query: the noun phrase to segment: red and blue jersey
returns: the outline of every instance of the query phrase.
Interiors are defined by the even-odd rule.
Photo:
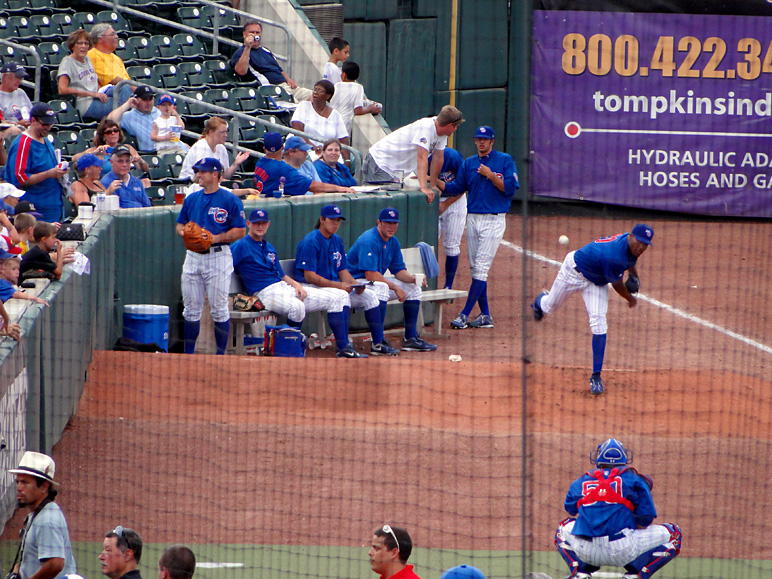
[[[5,171],[5,180],[17,187],[25,189],[27,193],[19,199],[31,202],[42,215],[42,220],[50,223],[62,221],[63,212],[63,203],[62,188],[57,178],[47,178],[34,185],[27,187],[23,187],[31,175],[42,173],[57,166],[55,151],[52,143],[46,138],[42,143],[23,133],[14,140],[9,149]]]
[[[519,184],[515,163],[510,155],[493,150],[489,154],[483,157],[475,155],[466,159],[463,164],[454,181],[445,186],[444,196],[452,197],[468,192],[467,203],[468,214],[496,214],[507,213]],[[479,167],[484,164],[496,174],[503,179],[505,190],[501,191],[487,178],[481,176],[478,172]]]
[[[284,189],[284,194],[294,196],[306,194],[313,180],[306,177],[288,164],[279,160],[263,157],[256,163],[255,174],[255,187],[263,196],[270,197],[282,197],[279,192],[281,176],[285,178]]]
[[[258,242],[248,235],[231,244],[231,250],[234,268],[240,277],[244,286],[249,294],[254,295],[269,286],[282,280],[285,275],[280,263],[278,253],[272,245],[264,240]]]
[[[221,188],[209,195],[202,189],[187,196],[184,201],[176,223],[184,224],[193,221],[203,228],[216,235],[226,232],[234,228],[243,228],[247,226],[241,199]]]
[[[333,281],[339,281],[339,272],[347,268],[347,264],[343,241],[341,237],[333,233],[328,240],[317,228],[304,237],[298,245],[295,260],[294,279],[306,284],[305,271],[311,271],[326,279]]]
[[[612,236],[600,238],[586,245],[575,252],[574,257],[576,268],[583,276],[595,285],[605,285],[609,283],[614,283],[622,279],[625,271],[636,265],[637,259],[630,251],[628,245],[628,232]]]

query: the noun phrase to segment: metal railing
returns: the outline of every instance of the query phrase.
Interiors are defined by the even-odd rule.
[[[22,81],[22,84],[26,86],[34,87],[34,101],[39,101],[40,99],[42,65],[42,61],[37,51],[33,48],[4,39],[0,38],[0,42],[4,45],[9,46],[16,50],[18,49],[31,54],[34,56],[35,64],[35,80],[34,84],[28,81]]]

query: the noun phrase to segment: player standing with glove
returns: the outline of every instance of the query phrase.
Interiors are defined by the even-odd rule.
[[[593,371],[590,381],[591,393],[598,396],[605,391],[601,375],[606,345],[608,297],[608,283],[623,298],[628,302],[629,307],[635,307],[637,300],[633,294],[638,292],[638,274],[636,268],[637,260],[652,243],[653,231],[648,225],[637,224],[631,232],[600,238],[576,251],[567,254],[550,291],[542,291],[531,305],[535,321],[541,321],[545,314],[550,314],[558,310],[573,293],[581,292],[586,306],[592,335]],[[628,282],[623,281],[624,271],[630,272]]]

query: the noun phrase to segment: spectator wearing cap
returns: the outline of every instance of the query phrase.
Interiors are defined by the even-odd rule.
[[[369,282],[382,282],[374,286],[379,295],[382,319],[385,317],[387,304],[390,299],[398,299],[403,305],[405,331],[402,347],[403,351],[427,352],[436,350],[437,346],[424,341],[418,334],[417,322],[421,301],[421,288],[417,285],[415,276],[407,271],[402,255],[400,242],[395,235],[400,221],[398,209],[387,207],[380,211],[376,226],[364,232],[354,243],[347,254],[351,274],[354,278]],[[383,276],[388,270],[393,277]]]
[[[328,184],[305,177],[290,165],[281,161],[283,145],[281,137],[278,133],[272,132],[265,135],[264,140],[265,156],[260,159],[256,165],[255,174],[255,181],[257,190],[267,197],[281,197],[280,189],[286,195],[304,195],[308,193],[355,192],[352,188]]]
[[[15,209],[19,202],[19,198],[23,197],[26,192],[9,183],[0,183],[0,198],[2,198],[3,207],[6,217],[15,215]],[[18,243],[20,238],[15,227],[15,221],[12,225],[4,224],[5,230],[0,233],[10,236],[14,243]]]
[[[185,158],[180,173],[180,178],[189,179],[194,178],[193,166],[199,161],[208,157],[218,159],[224,168],[223,179],[230,179],[235,173],[240,165],[249,157],[249,153],[245,152],[238,153],[233,163],[230,163],[228,152],[225,145],[228,135],[228,123],[220,117],[210,117],[206,122],[200,139],[192,145]]]
[[[116,85],[124,80],[131,80],[121,58],[114,53],[119,44],[119,38],[117,33],[109,23],[97,23],[91,28],[90,35],[94,45],[87,53],[97,75],[100,89],[108,87],[105,91],[108,97],[112,97],[112,90],[109,85]],[[124,85],[120,91],[119,100],[124,104],[130,97],[135,88],[130,85]]]
[[[164,94],[159,97],[157,107],[160,113],[158,117],[153,121],[151,132],[151,140],[155,143],[156,151],[160,154],[164,154],[172,152],[187,152],[188,148],[185,144],[180,141],[180,134],[185,128],[184,121],[175,108],[176,101],[170,94]]]
[[[154,106],[154,94],[151,88],[143,85],[134,90],[134,95],[123,104],[112,111],[107,118],[121,124],[122,128],[132,135],[137,138],[140,151],[155,151],[155,146],[151,137],[153,124],[160,115],[159,109]]]
[[[131,145],[124,143],[124,135],[119,123],[106,117],[99,124],[93,138],[94,146],[74,155],[71,162],[76,163],[83,154],[95,154],[102,162],[102,176],[106,175],[111,169],[110,158],[114,149],[120,144],[125,144],[130,149],[132,157],[132,163],[134,167],[144,172],[149,171],[149,165]],[[151,185],[149,179],[142,182],[147,186]]]
[[[354,186],[357,184],[350,171],[344,164],[339,162],[341,154],[341,142],[337,139],[329,139],[324,144],[322,148],[322,156],[313,163],[317,171],[322,182],[346,186]]]
[[[13,243],[18,243],[20,240],[19,234],[11,221],[9,216],[13,216],[15,212],[13,207],[4,201],[0,201],[0,234],[7,236],[11,239]]]
[[[3,131],[2,136],[6,138],[17,135],[30,124],[30,113],[33,106],[26,92],[20,88],[22,80],[28,77],[26,70],[21,64],[14,62],[8,62],[0,68],[2,75],[0,82],[0,107],[3,123],[13,126]]]
[[[127,527],[118,526],[106,534],[103,543],[103,549],[99,557],[102,574],[111,579],[142,579],[138,568],[143,549],[143,540],[137,532]]]
[[[320,178],[314,165],[308,158],[308,151],[313,148],[302,139],[296,136],[290,136],[285,140],[283,158],[284,162],[296,169],[303,176],[316,181],[323,181]]]
[[[123,182],[119,179],[114,179],[106,189],[100,180],[103,162],[96,155],[88,153],[80,156],[76,163],[78,179],[71,183],[71,201],[76,208],[82,203],[87,203],[92,201],[92,197],[100,193],[113,194],[122,186]]]
[[[59,95],[72,95],[76,97],[75,105],[83,119],[101,121],[112,109],[112,99],[103,91],[99,90],[98,78],[88,53],[94,45],[91,35],[82,28],[69,35],[66,43],[71,54],[63,58],[57,72],[57,87]]]
[[[42,219],[42,214],[38,212],[36,206],[32,202],[25,200],[19,200],[14,209],[15,210],[14,215],[17,216],[24,213],[29,213],[37,219]]]
[[[177,219],[176,234],[184,238],[184,227],[189,222],[193,222],[212,233],[212,246],[202,254],[187,249],[181,280],[183,301],[184,335],[184,352],[193,355],[200,330],[200,323],[204,302],[204,295],[208,296],[213,321],[217,355],[224,354],[227,346],[230,327],[228,296],[231,276],[234,270],[230,244],[245,236],[245,217],[242,202],[234,195],[220,187],[224,166],[215,158],[204,158],[192,166],[201,189],[192,193],[185,198]]]
[[[54,147],[47,137],[56,119],[56,113],[45,103],[37,103],[32,107],[30,125],[12,144],[8,153],[8,162],[5,168],[5,180],[26,192],[22,200],[34,202],[43,219],[50,223],[60,222],[63,214],[63,199],[60,178],[67,173],[67,169],[58,165]]]
[[[72,550],[67,523],[59,506],[54,502],[60,485],[54,480],[55,464],[52,458],[42,453],[27,451],[23,455],[18,467],[8,471],[15,475],[16,493],[19,508],[28,510],[31,514],[31,521],[23,529],[21,541],[24,546],[19,566],[13,570],[25,579],[52,579],[61,578],[77,572]]]
[[[142,181],[130,173],[131,165],[131,151],[127,145],[120,145],[114,150],[110,159],[112,169],[100,181],[107,192],[111,191],[120,198],[120,208],[150,207],[151,203],[147,195]]]

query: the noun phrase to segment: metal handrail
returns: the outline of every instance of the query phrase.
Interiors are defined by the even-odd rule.
[[[40,101],[42,61],[37,51],[33,48],[4,39],[0,38],[0,43],[11,47],[15,49],[20,49],[25,52],[33,54],[35,61],[35,82],[34,84],[27,81],[22,81],[22,84],[26,86],[30,86],[34,87],[34,101]]]

